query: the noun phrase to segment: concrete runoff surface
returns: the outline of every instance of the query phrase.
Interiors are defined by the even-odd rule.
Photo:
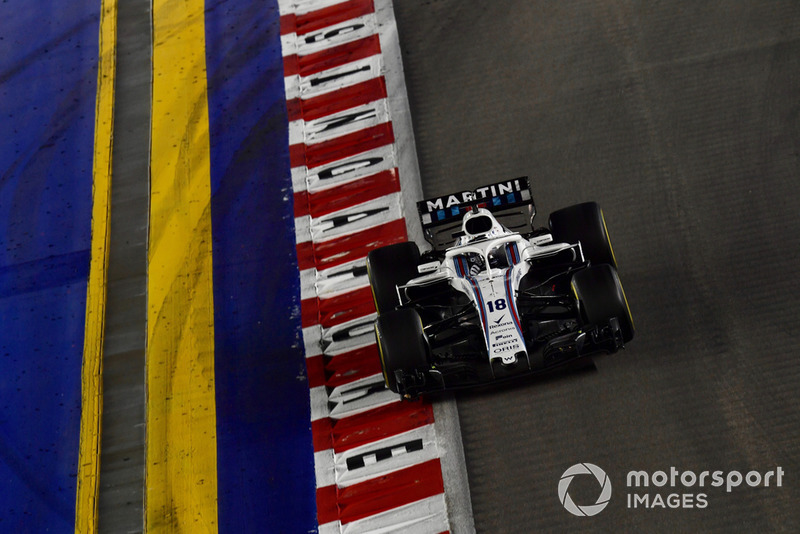
[[[530,175],[541,227],[551,211],[580,201],[597,200],[604,209],[638,334],[625,351],[596,359],[596,368],[457,396],[476,530],[487,533],[580,530],[659,531],[797,531],[800,527],[800,415],[797,335],[800,216],[800,5],[793,1],[702,3],[675,0],[662,2],[587,2],[408,0],[395,5],[424,192],[431,197],[521,175]],[[634,470],[670,472],[672,466],[682,473],[783,470],[782,486],[757,487],[702,487],[627,488],[627,474]],[[614,489],[607,508],[594,517],[578,518],[567,512],[558,498],[558,480],[569,467],[582,461],[595,464],[607,472]],[[576,476],[568,493],[577,504],[593,504],[601,490],[593,477]],[[629,507],[633,493],[653,501],[676,493],[695,507]]]

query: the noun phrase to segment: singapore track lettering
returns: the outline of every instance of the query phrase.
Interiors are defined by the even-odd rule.
[[[379,54],[338,66],[306,77],[301,77],[299,89],[305,99],[340,89],[344,87],[380,77],[382,70],[382,58]]]
[[[328,117],[307,123],[307,128],[318,133],[326,133],[336,129],[344,127],[354,123],[378,118],[378,110],[374,107],[372,108],[358,111],[332,117]]]
[[[354,224],[368,218],[384,212],[388,211],[389,207],[376,208],[376,209],[356,211],[345,215],[340,215],[328,218],[323,218],[320,222],[323,232],[327,232],[334,229],[341,229],[349,225]]]
[[[346,35],[357,31],[367,26],[362,23],[357,23],[355,24],[351,24],[341,27],[319,32],[308,34],[304,39],[306,44],[315,44],[325,40],[331,40],[337,37]]]
[[[317,278],[316,283],[334,289],[339,285],[362,277],[366,280],[367,272],[365,261],[361,261],[353,265],[349,265],[342,269],[335,268],[317,272]]]
[[[328,394],[327,405],[329,417],[334,420],[345,418],[356,413],[359,413],[401,400],[397,394],[385,387],[382,376],[378,376],[359,381],[354,384],[347,384],[331,388],[325,388]]]
[[[357,346],[367,344],[370,340],[374,342],[374,315],[343,325],[338,325],[334,327],[323,330],[321,342],[323,354],[336,353],[340,351],[351,349]]]
[[[417,439],[389,447],[386,447],[363,453],[349,458],[346,461],[347,468],[351,471],[384,461],[389,460],[401,454],[406,454],[423,450],[423,439]]]
[[[338,400],[328,402],[330,412],[334,412],[335,408],[339,406],[345,406],[354,402],[362,401],[372,395],[384,392],[385,390],[385,384],[382,379],[376,381],[358,385],[357,387],[351,388],[344,391],[340,391],[342,398]]]
[[[368,285],[367,269],[364,260],[362,259],[356,262],[320,271],[316,271],[313,283],[316,288],[317,295],[322,298],[333,293],[348,291]]]
[[[371,158],[364,158],[353,161],[335,164],[325,168],[317,174],[320,180],[326,180],[343,176],[357,171],[363,169],[376,166],[385,160],[381,157],[373,157]]]
[[[320,29],[309,33],[297,41],[297,55],[306,56],[348,43],[352,43],[373,36],[378,33],[378,24],[374,14],[366,14],[335,25]]]
[[[324,188],[326,189],[344,183],[349,182],[396,168],[396,163],[393,145],[385,145],[323,165],[310,169],[308,174],[305,178],[307,187],[310,192]]]
[[[354,69],[329,75],[310,78],[309,82],[312,87],[317,87],[326,83],[338,80],[361,73],[371,71],[371,65],[365,65]]]

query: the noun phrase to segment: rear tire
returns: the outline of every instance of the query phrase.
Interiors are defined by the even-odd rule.
[[[389,311],[379,316],[375,323],[376,338],[386,387],[399,394],[396,378],[395,371],[400,370],[410,373],[420,370],[426,371],[429,367],[428,358],[428,344],[419,315],[415,310],[408,308],[402,308],[397,310]]]
[[[395,309],[400,304],[397,294],[396,286],[404,284],[419,275],[417,268],[420,261],[420,253],[417,244],[413,242],[403,242],[373,250],[369,252],[366,260],[368,275],[377,312],[382,314]]]
[[[595,202],[588,202],[567,207],[551,213],[549,221],[549,225],[555,242],[569,243],[573,244],[580,241],[584,256],[592,265],[608,264],[616,268],[617,266],[601,207]]]
[[[616,271],[611,265],[603,264],[590,266],[576,273],[572,278],[572,288],[575,293],[582,316],[587,323],[595,325],[606,325],[610,319],[616,317],[619,322],[625,344],[633,339],[635,331],[633,320],[623,289]]]

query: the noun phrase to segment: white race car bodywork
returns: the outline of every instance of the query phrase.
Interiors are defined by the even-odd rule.
[[[467,229],[469,218],[479,216],[489,217],[493,222],[491,231],[478,235],[468,234],[460,239],[458,244],[446,250],[443,262],[431,262],[419,266],[419,272],[424,274],[399,287],[399,291],[416,286],[425,286],[447,281],[451,287],[467,296],[479,312],[489,360],[499,360],[506,365],[512,365],[520,359],[528,357],[517,305],[517,292],[520,282],[530,269],[530,259],[555,255],[567,249],[574,249],[576,255],[581,254],[580,247],[564,243],[552,244],[552,236],[548,234],[527,239],[502,227],[487,210],[479,209],[465,216],[463,228]]]
[[[569,366],[584,358],[619,351],[634,335],[633,321],[616,270],[616,263],[602,211],[596,202],[583,202],[550,213],[547,227],[533,228],[535,209],[527,177],[523,177],[451,195],[423,200],[417,203],[425,238],[433,249],[421,253],[416,242],[401,242],[380,247],[368,253],[367,269],[378,315],[374,326],[386,387],[409,399],[435,391],[486,385],[526,375],[540,375]]]

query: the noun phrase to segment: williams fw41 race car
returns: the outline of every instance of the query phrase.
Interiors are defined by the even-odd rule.
[[[386,387],[410,399],[423,393],[486,384],[503,379],[546,372],[592,354],[616,352],[634,337],[634,323],[616,269],[616,262],[601,208],[593,202],[574,205],[551,213],[548,228],[533,230],[532,223],[535,210],[527,178],[519,178],[416,203],[423,229],[432,249],[421,255],[416,243],[406,242],[375,249],[367,255],[367,270],[378,314],[375,330]]]

